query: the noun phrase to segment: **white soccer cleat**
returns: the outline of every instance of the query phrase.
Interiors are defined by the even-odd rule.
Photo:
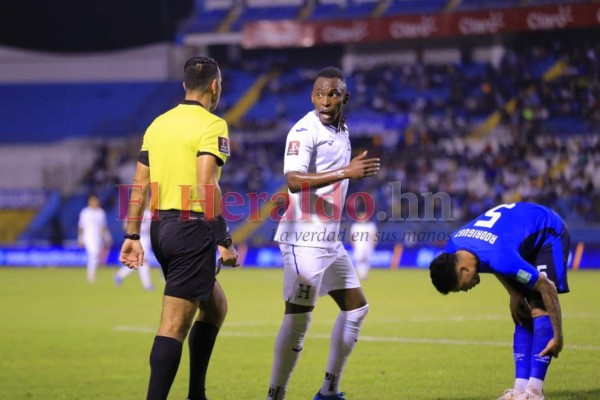
[[[544,398],[543,394],[536,394],[528,390],[527,390],[523,392],[518,396],[513,399],[515,400],[544,400]]]
[[[508,389],[506,390],[505,390],[502,396],[497,399],[498,400],[515,400],[520,399],[520,396],[526,392],[518,390],[512,389]]]

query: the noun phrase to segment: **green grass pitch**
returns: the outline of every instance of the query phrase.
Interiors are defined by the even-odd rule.
[[[113,268],[100,269],[96,285],[87,285],[83,269],[26,268],[22,269],[0,268],[0,399],[89,400],[144,399],[149,371],[148,356],[158,322],[161,299],[162,278],[156,268],[153,272],[159,291],[143,292],[137,276],[132,275],[117,289],[112,280]],[[349,400],[414,400],[425,399],[464,400],[494,399],[513,382],[512,329],[508,308],[508,298],[500,284],[491,276],[485,275],[480,286],[470,292],[445,296],[438,294],[430,283],[426,270],[374,270],[363,285],[371,307],[358,344],[347,366],[341,385]],[[260,400],[266,397],[274,340],[283,311],[283,303],[280,297],[282,270],[242,268],[222,271],[219,278],[229,298],[229,314],[216,345],[208,378],[208,397],[215,400]],[[572,292],[561,296],[564,321],[565,347],[559,359],[552,362],[545,387],[547,400],[600,399],[600,271],[572,271],[569,277]],[[328,338],[336,313],[333,301],[325,296],[318,304],[304,349],[288,390],[288,400],[311,400],[321,384],[328,351]],[[169,399],[184,400],[187,393],[188,358],[186,345],[178,374]]]

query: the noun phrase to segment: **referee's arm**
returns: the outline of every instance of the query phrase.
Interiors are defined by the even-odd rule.
[[[200,201],[203,202],[203,210],[208,220],[213,219],[220,216],[220,205],[222,195],[218,180],[218,173],[219,169],[217,157],[211,154],[204,153],[197,157],[197,188]]]
[[[147,204],[148,195],[150,184],[150,174],[149,167],[140,162],[138,162],[129,198],[129,205],[127,225],[127,234],[139,234],[143,212]],[[134,240],[131,238],[126,238],[122,245],[119,259],[123,265],[129,268],[136,269],[144,263],[144,251],[139,240]]]
[[[136,168],[133,185],[132,186],[129,199],[129,203],[128,218],[126,228],[127,233],[132,233],[139,234],[141,225],[143,212],[147,206],[149,189],[150,187],[150,170],[148,166],[138,161]]]
[[[220,206],[222,194],[218,183],[219,159],[215,156],[211,154],[202,154],[197,157],[197,175],[198,193],[200,201],[204,204],[203,208],[205,215],[208,220],[213,220],[221,215],[220,210]],[[225,222],[221,217],[212,227],[216,237],[219,251],[223,265],[234,267],[239,267],[237,249],[230,243],[224,246],[220,243],[225,236],[229,236],[228,229]]]

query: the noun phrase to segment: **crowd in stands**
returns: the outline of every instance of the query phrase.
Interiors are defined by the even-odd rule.
[[[347,110],[355,148],[369,149],[371,153],[381,155],[385,167],[377,179],[366,180],[350,188],[375,194],[380,209],[391,210],[390,182],[402,182],[402,191],[416,194],[446,192],[452,197],[454,218],[466,221],[496,203],[510,201],[535,201],[553,207],[573,224],[600,223],[600,44],[587,40],[574,41],[569,37],[539,40],[530,34],[509,47],[497,65],[466,62],[456,65],[422,64],[384,64],[368,68],[357,68],[348,75],[352,98]],[[281,175],[281,164],[273,161],[283,151],[285,136],[291,122],[310,109],[308,98],[314,68],[307,66],[284,71],[263,93],[263,99],[274,95],[283,105],[281,118],[289,124],[276,126],[274,137],[238,152],[232,158],[239,167],[253,164],[253,168],[232,168],[223,175],[234,174],[236,182],[267,182]],[[237,128],[246,131],[273,130],[273,126],[261,125],[261,120],[247,119]],[[477,127],[485,123],[496,112],[499,120],[487,131],[477,132]],[[300,105],[285,107],[290,94],[302,97]],[[359,129],[353,129],[352,121],[366,116],[372,124],[358,124]]]
[[[383,167],[378,177],[351,183],[350,192],[369,192],[374,198],[377,209],[396,219],[413,216],[416,206],[423,213],[424,193],[446,193],[452,198],[452,216],[458,224],[501,202],[532,201],[553,207],[573,226],[600,224],[600,45],[595,41],[555,39],[543,42],[530,35],[506,48],[506,52],[497,64],[471,62],[468,56],[459,64],[387,63],[346,71],[352,98],[347,112],[355,154],[364,149],[382,158]],[[319,68],[311,57],[294,60],[280,54],[271,56],[269,63],[278,73],[266,86],[254,108],[239,122],[231,125],[232,153],[221,179],[222,192],[256,193],[278,190],[284,185],[282,161],[286,135],[292,123],[311,109],[309,98],[314,74]],[[82,193],[99,193],[106,208],[118,207],[115,184],[131,182],[142,137],[137,135],[125,144],[99,146],[97,158],[81,183]],[[223,101],[218,111],[220,115],[233,105],[240,92],[226,86],[233,71],[245,71],[246,75],[255,77],[262,72],[260,59],[245,56],[242,62],[223,63],[224,87]],[[411,204],[402,193],[414,193],[419,203]],[[441,210],[438,202],[435,216],[440,217]]]
[[[600,47],[595,43],[585,43],[571,47],[557,41],[548,46],[537,44],[508,51],[498,68],[488,67],[481,80],[462,85],[467,79],[449,79],[451,87],[458,81],[458,87],[449,90],[467,94],[446,103],[447,113],[435,118],[435,103],[419,98],[410,105],[411,121],[388,158],[390,163],[383,181],[406,181],[406,190],[414,193],[445,192],[452,196],[455,215],[457,219],[468,220],[495,203],[522,200],[540,202],[556,209],[574,225],[600,221]],[[490,115],[501,109],[501,122],[487,138],[469,138],[478,116]],[[409,82],[426,86],[438,80],[435,68],[431,74],[410,74]],[[558,63],[564,63],[562,74],[552,80],[545,72]],[[514,99],[514,110],[502,109]],[[389,88],[391,84],[381,86]]]
[[[555,209],[572,224],[577,225],[600,222],[600,135],[576,135],[565,137],[546,135],[537,136],[524,134],[519,128],[502,127],[486,140],[471,142],[455,138],[436,141],[424,135],[416,141],[404,141],[392,151],[382,151],[385,168],[375,182],[371,182],[359,190],[377,194],[384,209],[400,209],[400,204],[385,204],[392,198],[390,182],[402,182],[402,192],[416,193],[422,201],[422,193],[447,193],[451,196],[453,217],[459,221],[469,220],[495,204],[517,201],[533,201],[547,205]],[[395,200],[401,202],[402,197],[395,196]],[[410,211],[406,209],[405,218]]]

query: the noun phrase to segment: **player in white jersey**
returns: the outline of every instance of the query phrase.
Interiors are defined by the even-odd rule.
[[[100,201],[96,195],[90,195],[88,198],[88,205],[82,209],[79,216],[78,229],[78,241],[80,245],[85,247],[87,258],[87,279],[89,283],[95,283],[96,277],[96,271],[101,261],[103,250],[110,247],[112,243],[112,239],[107,227],[107,220],[105,211],[101,208]]]
[[[366,212],[360,211],[357,215],[357,220],[351,225],[350,234],[350,241],[353,248],[353,257],[358,277],[362,280],[367,279],[370,268],[370,261],[377,242],[377,228],[376,224],[367,218]]]
[[[142,218],[140,229],[140,244],[146,253],[142,265],[137,269],[143,288],[149,291],[154,290],[154,286],[151,279],[150,265],[149,260],[148,253],[151,249],[150,229],[152,217],[152,213],[149,209],[145,209]],[[134,270],[122,265],[115,274],[114,278],[115,284],[119,287],[121,286],[124,279],[131,274]]]
[[[279,243],[284,262],[284,288],[285,314],[275,344],[274,358],[267,400],[284,400],[288,383],[302,348],[318,296],[329,294],[341,309],[332,332],[330,351],[323,384],[314,399],[346,399],[339,389],[341,376],[348,357],[353,349],[369,306],[349,256],[342,244],[339,229],[349,179],[359,179],[376,175],[381,164],[378,158],[366,159],[366,151],[351,160],[351,148],[343,111],[350,98],[342,71],[329,67],[319,72],[314,82],[311,97],[314,108],[293,126],[287,137],[284,167],[290,203],[280,222],[274,239]]]

